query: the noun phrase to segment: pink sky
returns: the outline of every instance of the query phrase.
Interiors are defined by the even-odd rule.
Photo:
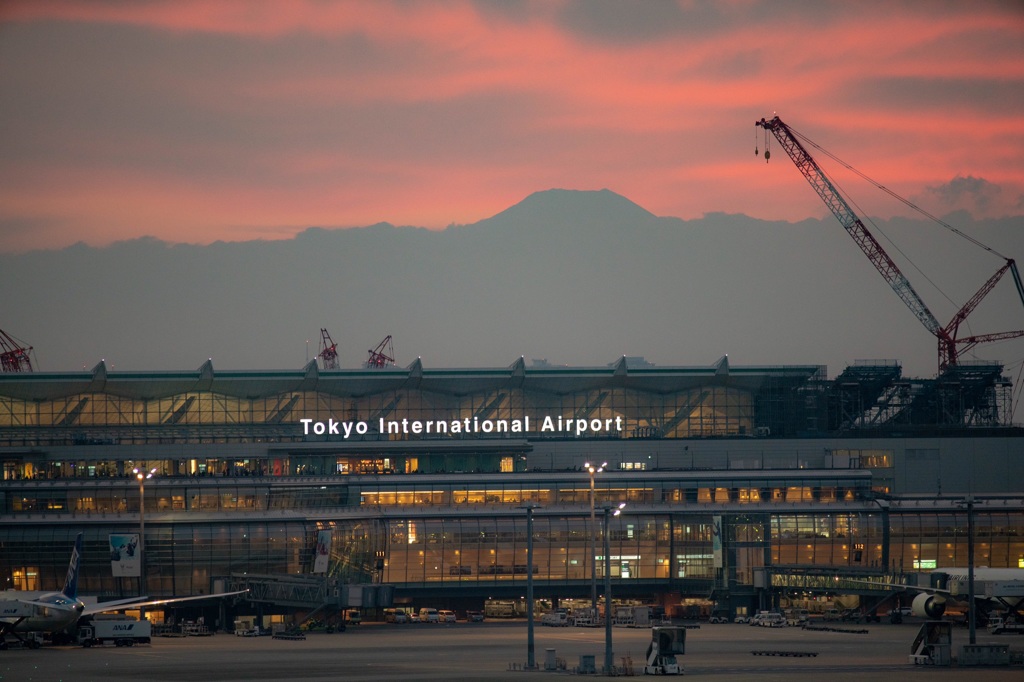
[[[696,218],[715,211],[795,221],[825,210],[779,149],[769,165],[754,157],[755,119],[775,113],[839,157],[935,214],[966,208],[977,218],[1024,214],[1024,4],[1017,2],[600,2],[211,2],[31,1],[6,1],[0,14],[0,252],[63,247],[79,241],[99,245],[146,235],[189,243],[287,238],[309,226],[361,226],[383,221],[436,228],[482,220],[544,188],[611,189],[658,215]],[[901,206],[859,187],[855,198],[874,216],[902,212]]]

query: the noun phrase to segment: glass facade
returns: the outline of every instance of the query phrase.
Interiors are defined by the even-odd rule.
[[[345,584],[387,583],[403,594],[514,595],[531,575],[548,594],[588,595],[596,546],[598,579],[605,578],[600,507],[627,503],[626,513],[609,521],[609,568],[617,586],[652,595],[707,595],[715,588],[753,592],[759,570],[830,570],[880,575],[966,564],[966,514],[944,506],[881,506],[878,500],[898,495],[898,473],[909,462],[939,468],[943,454],[933,441],[911,449],[901,465],[897,439],[865,438],[863,446],[820,442],[832,404],[821,367],[762,368],[635,368],[624,361],[606,369],[528,368],[519,363],[502,370],[422,370],[260,372],[139,373],[0,376],[0,579],[19,589],[54,589],[62,583],[75,534],[86,534],[81,592],[103,596],[203,594],[221,580],[241,575],[310,575],[319,531],[332,531],[327,577]],[[978,505],[975,519],[978,565],[1024,568],[1024,508],[1019,500]],[[146,569],[145,580],[112,577],[107,535],[136,531],[144,498]],[[534,503],[534,563],[527,566],[525,503]],[[600,453],[615,462],[592,481],[580,465]],[[131,472],[134,467],[158,471],[142,493]],[[723,530],[723,547],[716,552],[715,528]]]

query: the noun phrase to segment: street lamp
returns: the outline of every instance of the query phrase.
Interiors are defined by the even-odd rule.
[[[613,667],[612,632],[612,619],[611,612],[612,604],[610,575],[611,571],[611,566],[609,542],[609,520],[611,516],[619,516],[626,503],[622,502],[618,506],[608,505],[603,505],[603,544],[605,569],[604,567],[605,611],[605,675],[611,675]]]
[[[595,508],[595,474],[603,472],[608,465],[606,461],[599,466],[586,462],[583,467],[589,472],[590,478],[590,526],[591,546],[590,559],[591,557],[592,591],[592,601],[591,605],[592,609],[592,616],[596,621],[597,615],[597,590],[596,567],[596,531]]]
[[[526,509],[527,515],[527,595],[528,612],[527,616],[528,632],[528,653],[526,669],[533,670],[537,668],[535,657],[534,626],[534,602],[533,579],[533,511],[541,506],[537,503],[527,502],[520,507]]]
[[[139,517],[139,541],[138,545],[140,570],[139,587],[139,592],[140,596],[144,595],[146,586],[145,582],[146,578],[145,565],[144,540],[144,487],[145,481],[152,478],[157,472],[157,468],[151,468],[148,472],[137,467],[132,469],[139,483],[140,500]]]

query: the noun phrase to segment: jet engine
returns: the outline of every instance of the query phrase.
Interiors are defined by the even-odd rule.
[[[930,619],[939,619],[943,615],[946,605],[946,598],[937,594],[931,594],[923,593],[916,596],[912,603],[912,615],[919,617],[924,617]]]

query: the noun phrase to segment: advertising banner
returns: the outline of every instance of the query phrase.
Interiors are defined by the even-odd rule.
[[[713,517],[712,533],[713,539],[713,566],[716,568],[723,568],[723,562],[722,526],[722,517],[717,515]]]
[[[332,531],[327,530],[318,531],[313,570],[313,573],[327,573],[331,549],[332,535]]]
[[[139,533],[132,534],[111,534],[109,538],[112,573],[113,577],[139,577],[141,572],[141,553],[139,549]]]

